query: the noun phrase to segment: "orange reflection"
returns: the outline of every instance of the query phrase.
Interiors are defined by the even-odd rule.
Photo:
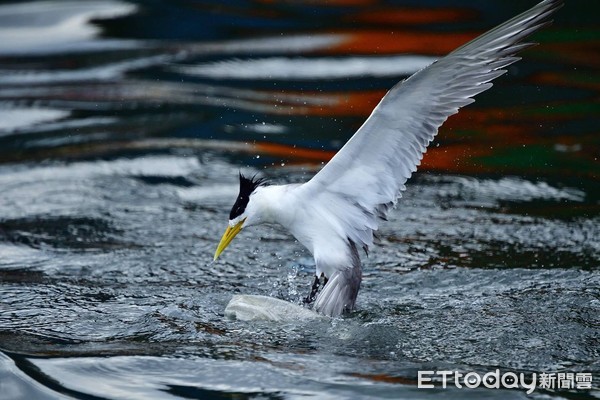
[[[373,5],[379,2],[376,0],[329,0],[325,1],[321,0],[255,0],[259,3],[272,4],[276,3],[291,4],[316,5],[321,6],[360,6]]]
[[[496,108],[479,109],[473,108],[460,109],[460,113],[455,115],[448,119],[441,129],[443,131],[456,131],[477,132],[482,134],[477,136],[477,142],[488,144],[491,142],[502,144],[524,144],[532,142],[531,133],[536,130],[536,127],[531,125],[526,118],[516,111]]]
[[[474,17],[475,13],[469,10],[463,9],[439,8],[440,9],[390,8],[388,9],[369,10],[357,14],[348,16],[346,19],[359,22],[396,24],[415,25],[436,23],[455,22],[470,19]]]
[[[279,157],[286,159],[310,161],[328,161],[335,155],[335,151],[318,150],[314,149],[300,148],[296,146],[265,142],[259,142],[254,145],[254,150],[262,154]]]
[[[551,72],[537,74],[532,80],[532,82],[537,84],[546,85],[573,87],[592,90],[600,90],[600,76],[591,77],[587,74],[571,74]]]
[[[346,40],[335,46],[327,50],[327,54],[383,54],[414,53],[426,55],[445,55],[476,37],[478,33],[433,32],[399,31],[370,31],[352,32],[336,32],[344,35]]]
[[[305,110],[308,115],[337,117],[338,116],[361,116],[368,117],[375,107],[380,101],[386,92],[377,90],[379,91],[353,92],[345,92],[329,93],[327,96],[332,103],[325,106],[308,106]]]
[[[482,172],[482,168],[474,159],[492,154],[492,150],[488,147],[479,146],[475,147],[471,144],[466,143],[464,144],[449,145],[438,148],[430,148],[424,156],[419,170],[437,170],[461,172]]]
[[[470,172],[481,172],[481,168],[473,159],[485,156],[492,154],[492,150],[483,146],[475,147],[471,144],[463,144],[449,145],[442,148],[430,148],[425,155],[421,165],[419,169]],[[253,153],[257,152],[263,155],[275,157],[279,157],[291,163],[306,162],[327,162],[335,155],[336,151],[330,151],[317,149],[301,148],[294,146],[265,142],[258,142],[246,150]]]
[[[416,385],[417,381],[413,379],[395,376],[391,376],[386,374],[373,374],[353,373],[348,374],[354,377],[371,380],[377,382],[381,382],[397,384]]]
[[[544,43],[544,51],[539,53],[541,56],[559,60],[563,63],[567,63],[596,68],[600,67],[600,53],[597,42],[586,42],[550,43]]]

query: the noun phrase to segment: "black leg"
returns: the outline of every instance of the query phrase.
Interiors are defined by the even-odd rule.
[[[320,284],[320,280],[319,277],[315,276],[315,277],[311,290],[310,294],[305,298],[304,298],[303,302],[306,304],[311,304],[314,300],[319,289]]]
[[[315,299],[317,294],[321,288],[321,286],[324,287],[327,283],[328,279],[323,275],[325,274],[321,274],[321,277],[323,277],[324,281],[323,285],[321,285],[320,277],[316,276],[315,277],[310,294],[302,301],[306,304],[311,304]]]

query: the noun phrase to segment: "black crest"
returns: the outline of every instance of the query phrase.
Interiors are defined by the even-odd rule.
[[[258,177],[254,176],[250,178],[247,178],[240,173],[239,175],[240,183],[240,188],[238,196],[231,210],[229,218],[231,220],[237,217],[242,214],[245,210],[249,200],[250,195],[260,186],[266,186],[267,182],[265,178]]]

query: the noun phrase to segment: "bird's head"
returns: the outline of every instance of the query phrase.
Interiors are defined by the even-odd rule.
[[[241,230],[245,226],[254,225],[260,223],[260,214],[256,205],[256,201],[253,202],[253,196],[258,187],[267,185],[266,179],[254,176],[250,178],[245,177],[240,172],[239,176],[240,182],[240,187],[238,196],[231,210],[229,217],[229,223],[227,228],[221,239],[214,256],[214,260],[216,260],[233,239]]]

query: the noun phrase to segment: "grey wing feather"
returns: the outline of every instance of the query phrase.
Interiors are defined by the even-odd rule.
[[[335,317],[339,316],[345,312],[352,311],[354,308],[358,292],[359,291],[362,278],[362,272],[360,258],[356,246],[353,242],[349,242],[349,251],[351,255],[352,264],[345,268],[335,271],[329,279],[324,287],[317,297],[314,306],[315,311],[331,317]]]
[[[302,187],[317,201],[321,195],[337,208],[331,212],[340,216],[340,223],[345,225],[348,238],[362,247],[372,245],[372,229],[377,229],[378,219],[384,217],[401,196],[405,183],[418,166],[429,144],[437,133],[439,127],[462,107],[475,101],[472,97],[492,87],[491,81],[505,73],[506,67],[520,59],[514,54],[533,44],[522,42],[524,38],[549,23],[548,17],[562,5],[562,0],[545,0],[523,13],[466,44],[392,88],[381,101],[367,120],[355,134],[324,168]],[[337,202],[330,202],[333,196]]]

